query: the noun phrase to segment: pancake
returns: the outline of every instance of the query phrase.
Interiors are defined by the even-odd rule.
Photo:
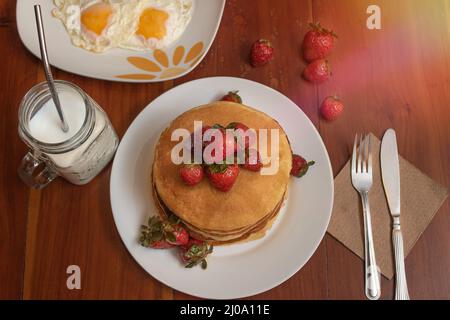
[[[262,221],[258,222],[258,224],[240,233],[236,232],[232,234],[214,234],[208,233],[203,230],[199,230],[183,221],[182,222],[184,226],[188,229],[190,235],[195,238],[201,240],[206,241],[213,245],[222,245],[259,239],[264,236],[267,230],[269,230],[276,218],[283,204],[284,198],[271,213]],[[159,213],[161,219],[166,220],[173,213],[167,208],[161,200],[154,187],[153,188],[153,194]]]
[[[172,213],[179,217],[189,230],[208,240],[221,242],[232,241],[242,238],[248,238],[253,234],[262,230],[275,218],[280,208],[287,190],[292,162],[292,153],[288,139],[284,131],[276,121],[266,114],[247,106],[230,102],[215,102],[210,104],[194,108],[177,117],[162,133],[155,149],[152,177],[155,197],[164,211]],[[215,189],[206,178],[194,187],[185,186],[179,175],[179,166],[174,164],[171,160],[171,150],[179,141],[171,141],[171,134],[175,129],[184,128],[193,133],[194,121],[203,121],[204,125],[220,124],[224,126],[232,122],[240,122],[254,129],[268,129],[268,154],[270,155],[270,146],[271,142],[270,129],[279,129],[279,169],[274,175],[262,175],[258,172],[252,172],[242,168],[232,189],[228,192],[222,192]],[[263,163],[269,159],[263,159]]]

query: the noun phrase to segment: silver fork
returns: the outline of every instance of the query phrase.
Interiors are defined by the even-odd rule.
[[[368,196],[372,185],[372,156],[370,135],[366,135],[363,139],[363,135],[360,135],[359,140],[359,147],[357,147],[358,143],[358,133],[355,138],[352,157],[351,170],[352,183],[354,187],[358,192],[362,201],[364,224],[365,271],[365,294],[368,299],[373,300],[378,300],[381,292],[380,285],[380,277],[376,262],[372,231],[370,211],[369,200]]]

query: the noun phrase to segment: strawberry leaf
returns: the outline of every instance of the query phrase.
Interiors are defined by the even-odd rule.
[[[228,167],[226,163],[224,163],[218,164],[214,163],[208,166],[208,167],[211,173],[222,173],[226,171],[227,167]]]

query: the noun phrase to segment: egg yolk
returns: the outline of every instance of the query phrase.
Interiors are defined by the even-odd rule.
[[[141,15],[138,28],[136,34],[143,36],[146,39],[155,38],[161,40],[166,34],[166,28],[165,24],[169,16],[165,11],[158,10],[153,8],[145,9]]]
[[[110,17],[112,13],[112,9],[110,5],[105,3],[99,3],[89,7],[82,12],[81,17],[81,22],[85,28],[99,35],[101,34],[107,25]]]

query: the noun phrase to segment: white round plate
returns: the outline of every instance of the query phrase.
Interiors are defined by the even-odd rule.
[[[155,52],[151,50],[142,52],[120,49],[113,49],[101,54],[90,52],[72,45],[70,38],[62,22],[53,17],[51,12],[55,7],[52,0],[18,0],[16,9],[17,25],[20,37],[25,46],[36,56],[40,57],[39,47],[33,6],[37,4],[41,5],[45,29],[50,62],[57,68],[73,73],[94,78],[114,81],[129,82],[158,82],[178,78],[192,71],[201,61],[208,51],[216,35],[224,11],[225,0],[193,0],[194,9],[192,18],[187,28],[179,39],[166,48]],[[136,57],[139,59],[140,63],[136,63]]]
[[[258,83],[243,79],[226,77],[214,77],[201,79],[183,84],[165,93],[153,101],[141,112],[128,129],[120,144],[113,164],[110,185],[111,204],[116,225],[123,242],[136,261],[151,275],[163,283],[179,291],[198,297],[217,299],[228,299],[246,297],[266,291],[282,283],[298,271],[309,259],[316,250],[326,231],[331,214],[333,199],[333,178],[328,154],[319,134],[311,122],[297,105],[277,91]],[[208,103],[218,99],[230,90],[238,90],[245,104],[252,106],[266,113],[278,121],[288,134],[294,152],[317,162],[302,179],[291,178],[288,198],[275,224],[264,238],[243,244],[215,247],[212,255],[208,257],[208,267],[205,271],[199,267],[185,269],[176,255],[176,250],[159,250],[144,248],[138,242],[141,224],[145,224],[149,216],[157,212],[151,196],[152,192],[149,181],[154,152],[154,147],[161,132],[177,116],[193,107]]]

